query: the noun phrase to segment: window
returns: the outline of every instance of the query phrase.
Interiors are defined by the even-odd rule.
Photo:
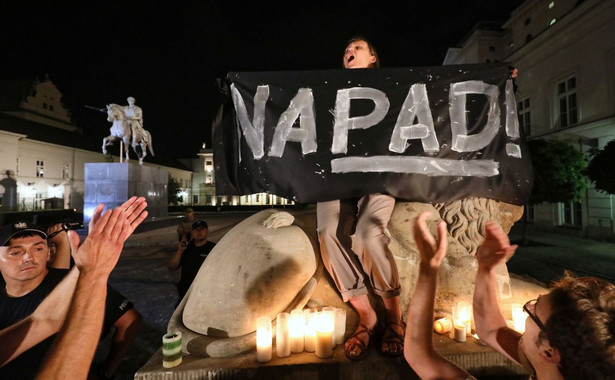
[[[550,26],[554,25],[556,23],[556,19],[554,18],[550,20],[549,25]]]
[[[567,202],[562,204],[561,210],[562,218],[562,224],[569,226],[582,226],[582,207],[581,203],[577,202]]]
[[[36,163],[36,177],[43,177],[44,175],[44,161],[42,160],[37,160]]]
[[[524,26],[526,26],[530,24],[531,22],[531,18],[528,18],[524,20]]]
[[[198,204],[198,195],[193,195],[193,204]]]
[[[551,1],[548,5],[548,9],[552,9],[555,5],[555,1]]]
[[[208,174],[206,175],[205,184],[212,184],[213,182],[213,176],[210,174]]]
[[[562,128],[577,124],[578,120],[577,100],[576,93],[576,77],[571,77],[557,84],[557,94],[559,105],[559,126]]]
[[[517,111],[518,111],[519,124],[520,128],[524,131],[526,136],[531,136],[531,127],[530,104],[530,99],[526,98],[518,102],[518,107]]]

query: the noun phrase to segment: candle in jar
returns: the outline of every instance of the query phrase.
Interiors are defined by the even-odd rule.
[[[434,322],[434,331],[439,334],[444,334],[450,331],[452,327],[452,323],[448,318],[444,317],[439,319]]]
[[[329,307],[323,307],[322,312],[329,316],[330,319],[333,326],[332,339],[331,344],[333,349],[334,348],[335,348],[336,343],[335,338],[336,334],[335,329],[336,307],[327,306]]]
[[[343,344],[344,342],[346,326],[346,310],[341,308],[336,308],[335,313],[334,333],[335,335],[335,344]]]
[[[264,316],[257,319],[256,339],[257,349],[257,362],[266,362],[272,359],[272,334],[271,321],[268,317]]]
[[[331,340],[333,336],[334,322],[326,312],[320,312],[318,316],[316,327],[316,342],[315,353],[317,357],[322,358],[329,358],[332,354],[332,349]]]
[[[459,342],[465,342],[466,340],[466,324],[464,323],[457,323],[462,321],[455,321],[454,326],[454,340],[458,341]]]
[[[470,303],[463,301],[459,301],[453,308],[453,318],[454,324],[465,324],[465,330],[467,335],[471,335],[471,326],[472,310],[472,306]]]
[[[298,309],[294,309],[296,310],[291,311],[290,318],[290,342],[291,352],[295,353],[299,353],[304,351],[304,337],[305,321],[303,311]]]
[[[311,352],[315,352],[316,340],[316,326],[318,318],[318,310],[311,308],[304,310],[304,317],[306,322],[305,333],[305,351]]]
[[[290,314],[285,312],[278,314],[276,320],[276,353],[278,357],[285,357],[289,356],[291,352],[290,337],[289,329],[290,319]]]
[[[513,322],[513,329],[521,333],[525,333],[525,322],[527,317],[525,313],[521,304],[513,303],[511,307]]]

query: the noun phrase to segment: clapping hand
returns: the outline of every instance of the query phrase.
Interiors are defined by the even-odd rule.
[[[511,245],[508,237],[500,225],[493,222],[488,222],[485,228],[485,240],[478,248],[476,256],[480,268],[490,270],[501,264],[506,263],[514,254],[518,246],[516,245]]]
[[[439,221],[437,227],[438,234],[437,239],[431,234],[426,224],[426,218],[430,216],[432,212],[424,211],[416,219],[414,227],[414,234],[415,242],[421,256],[421,270],[438,270],[444,257],[445,257],[448,247],[448,243],[446,225],[445,221]]]

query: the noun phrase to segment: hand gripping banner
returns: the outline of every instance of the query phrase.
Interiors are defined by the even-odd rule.
[[[213,130],[216,191],[218,195],[243,195],[266,192],[304,203],[356,197],[373,193],[387,193],[403,200],[435,203],[470,197],[485,197],[520,205],[525,204],[532,189],[532,169],[528,150],[518,124],[516,105],[509,66],[505,64],[480,64],[430,67],[278,72],[234,72],[228,74],[228,97]]]

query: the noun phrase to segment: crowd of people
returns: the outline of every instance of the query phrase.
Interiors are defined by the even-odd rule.
[[[98,378],[111,378],[138,331],[142,318],[129,301],[110,287],[107,282],[126,240],[147,215],[144,197],[132,197],[121,206],[103,213],[103,205],[96,207],[84,242],[63,222],[44,228],[24,222],[9,223],[0,229],[0,379],[33,379],[87,378],[98,341],[110,327],[114,327],[113,345],[104,366],[97,372]],[[442,357],[433,347],[434,307],[438,273],[448,247],[446,223],[440,220],[433,237],[427,224],[428,212],[421,213],[415,220],[413,233],[420,256],[419,274],[405,324],[400,307],[400,283],[396,265],[388,246],[390,238],[387,228],[396,200],[388,194],[368,194],[359,199],[322,202],[317,203],[317,229],[322,260],[344,301],[350,303],[359,315],[358,329],[349,335],[344,345],[345,355],[352,360],[363,360],[375,345],[384,356],[403,356],[422,379],[475,379],[468,372]],[[498,224],[487,223],[484,233],[485,239],[476,252],[478,267],[475,284],[473,307],[476,330],[480,339],[507,358],[524,366],[534,379],[610,379],[615,371],[615,285],[596,278],[567,275],[552,286],[548,293],[527,302],[524,308],[528,316],[523,335],[508,327],[499,307],[495,268],[511,258],[516,249]],[[179,300],[183,298],[201,266],[215,244],[208,241],[208,223],[195,217],[190,207],[177,229],[179,245],[168,266],[170,270],[182,269],[178,286]],[[375,48],[363,38],[353,38],[342,55],[345,69],[377,68],[380,64]],[[379,298],[384,306],[384,315],[379,316],[370,301],[370,295]],[[347,220],[354,220],[354,231],[346,231]],[[351,232],[356,238],[351,245]]]

